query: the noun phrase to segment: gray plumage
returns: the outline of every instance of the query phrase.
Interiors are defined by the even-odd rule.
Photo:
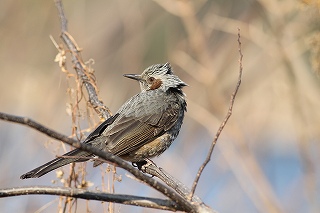
[[[129,99],[117,112],[117,113],[102,123],[88,136],[84,142],[104,151],[110,152],[128,161],[137,163],[159,155],[166,150],[177,136],[180,130],[186,109],[185,95],[181,90],[186,84],[173,74],[170,63],[153,65],[149,67],[140,75],[128,74],[123,76],[140,81],[141,92]],[[90,153],[76,149],[63,155],[64,156],[73,156],[73,158],[57,158],[19,177],[22,179],[39,177],[57,168],[73,162],[81,162],[86,161],[88,157],[93,157]],[[101,161],[95,159],[94,166],[100,165]]]

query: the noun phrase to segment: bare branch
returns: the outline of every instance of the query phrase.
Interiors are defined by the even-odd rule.
[[[214,148],[221,133],[229,119],[232,114],[233,104],[234,106],[234,101],[238,91],[241,84],[242,72],[243,67],[242,66],[242,61],[243,55],[241,49],[241,42],[240,37],[241,39],[240,32],[240,28],[238,28],[238,49],[240,57],[239,58],[239,71],[238,80],[235,88],[234,91],[231,96],[228,112],[225,118],[221,124],[210,147],[209,151],[206,158],[204,162],[201,166],[198,171],[192,187],[191,192],[188,199],[191,200],[195,192],[198,182],[203,171],[206,166],[211,159],[211,156],[213,152]]]
[[[186,211],[191,212],[195,211],[196,207],[192,205],[192,204],[182,197],[176,192],[167,186],[164,185],[155,179],[144,174],[140,171],[119,157],[112,154],[108,152],[104,152],[96,148],[86,144],[77,141],[61,134],[44,126],[39,123],[28,118],[11,115],[0,112],[0,119],[17,123],[23,124],[35,129],[53,138],[57,139],[74,147],[91,153],[103,159],[115,164],[119,167],[123,168],[132,174],[138,179],[160,192],[177,203],[176,207],[180,206],[182,208]]]
[[[29,186],[31,187],[22,187],[14,188],[0,189],[0,198],[25,195],[36,194],[40,195],[40,194],[64,196],[83,199],[90,200],[95,200],[99,201],[112,202],[121,204],[138,206],[143,207],[159,209],[164,210],[176,211],[177,210],[182,211],[185,210],[175,205],[177,204],[170,200],[152,198],[146,197],[127,195],[106,193],[104,192],[92,191],[74,188],[58,187]]]
[[[71,145],[71,147],[74,142],[76,144],[79,143],[79,142],[75,140],[48,128],[37,122],[29,118],[25,117],[17,116],[4,113],[0,112],[0,119],[6,121],[8,121],[25,125],[37,130],[42,133],[43,133],[52,138],[62,141]]]

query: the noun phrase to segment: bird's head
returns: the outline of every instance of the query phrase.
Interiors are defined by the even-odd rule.
[[[180,90],[183,86],[187,86],[188,85],[184,82],[177,76],[173,74],[172,69],[170,63],[166,62],[168,63],[162,64],[158,64],[152,65],[145,69],[141,75],[133,74],[126,74],[123,76],[139,81],[142,92],[143,91],[159,89],[166,91],[171,88],[175,88]]]

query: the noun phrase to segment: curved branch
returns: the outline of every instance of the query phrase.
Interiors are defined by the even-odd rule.
[[[8,197],[26,195],[34,194],[34,195],[38,194],[55,195],[64,196],[83,199],[90,200],[95,200],[99,201],[112,202],[121,204],[138,206],[143,207],[174,211],[176,210],[183,211],[183,209],[176,205],[173,201],[169,200],[152,198],[137,196],[107,193],[103,192],[92,191],[80,189],[63,187],[30,186],[28,187],[22,187],[14,188],[0,189],[0,198],[4,197]]]
[[[59,140],[72,146],[73,143],[78,144],[76,143],[80,143],[76,140],[75,140],[48,128],[37,122],[29,118],[25,117],[18,116],[12,115],[6,113],[0,112],[0,119],[6,121],[17,123],[28,126],[34,129],[39,131],[39,132],[43,133],[52,138]]]

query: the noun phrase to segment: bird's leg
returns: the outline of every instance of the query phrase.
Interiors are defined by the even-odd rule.
[[[142,161],[136,162],[132,162],[132,164],[135,168],[136,167],[141,171],[143,171],[144,164],[145,166],[148,162],[145,160]]]
[[[135,162],[131,164],[136,167],[141,171],[144,173],[146,173],[152,175],[152,177],[156,176],[158,175],[155,175],[159,173],[161,168],[158,168],[154,162],[148,158],[147,158],[144,160],[139,162]]]

